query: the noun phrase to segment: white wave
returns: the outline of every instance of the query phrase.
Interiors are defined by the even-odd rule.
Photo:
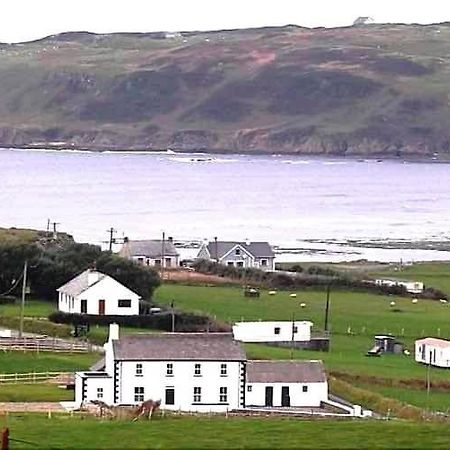
[[[345,161],[323,161],[322,164],[325,165],[345,165],[348,163]]]
[[[285,164],[300,165],[305,165],[310,164],[313,162],[310,160],[282,160],[281,162]]]

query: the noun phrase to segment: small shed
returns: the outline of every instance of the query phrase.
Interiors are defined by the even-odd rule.
[[[401,354],[404,348],[403,343],[396,340],[395,336],[389,335],[377,335],[374,337],[375,341],[374,346],[367,352],[367,356],[379,356],[383,353],[390,353]]]

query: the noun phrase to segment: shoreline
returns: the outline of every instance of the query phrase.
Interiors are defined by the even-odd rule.
[[[317,159],[339,159],[360,162],[374,162],[381,163],[385,161],[402,163],[433,164],[450,164],[450,159],[446,159],[435,156],[425,157],[421,155],[406,157],[397,157],[380,153],[366,155],[362,154],[343,155],[339,153],[316,154],[288,151],[273,151],[273,152],[261,150],[238,151],[231,149],[203,149],[189,150],[173,148],[164,149],[146,149],[142,148],[130,149],[121,149],[93,147],[79,147],[75,148],[64,145],[52,145],[48,143],[40,145],[19,146],[3,145],[0,142],[0,151],[46,152],[65,153],[119,154],[136,155],[200,155],[223,156],[261,156],[284,157],[292,157],[307,158],[312,160]]]

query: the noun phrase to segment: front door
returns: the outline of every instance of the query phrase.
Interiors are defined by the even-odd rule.
[[[166,388],[165,393],[165,404],[168,405],[174,405],[175,403],[174,399],[175,401],[174,395],[175,397],[175,392],[174,388]]]
[[[282,387],[281,398],[281,406],[284,407],[289,407],[290,405],[290,401],[289,388],[288,386],[284,386]]]
[[[273,387],[271,386],[266,386],[265,391],[265,406],[273,406]]]
[[[99,306],[98,310],[99,310],[98,314],[101,315],[105,315],[105,301],[104,299],[100,299],[99,302]]]
[[[86,299],[82,299],[81,302],[81,312],[82,314],[86,314],[87,312],[87,301]]]

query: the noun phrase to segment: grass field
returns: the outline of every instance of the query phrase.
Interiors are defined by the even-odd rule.
[[[0,385],[0,402],[49,402],[70,401],[74,401],[74,391],[60,388],[55,384],[48,383],[26,384],[19,383],[21,384],[14,384]]]
[[[33,299],[27,299],[25,305],[25,316],[32,317],[46,317],[57,309],[57,304],[51,302]],[[0,305],[0,315],[4,316],[13,317],[20,317],[21,306],[18,300],[16,304],[8,304]]]
[[[101,358],[101,355],[93,353],[80,354],[40,352],[42,353],[30,352],[25,353],[23,352],[14,351],[12,352],[0,352],[0,373],[24,373],[35,372],[58,371],[67,371],[84,370],[88,368],[95,362]]]
[[[215,449],[234,448],[238,449],[269,448],[359,449],[366,448],[414,449],[423,448],[431,449],[448,448],[448,424],[426,423],[419,424],[401,421],[314,421],[283,418],[250,418],[232,417],[228,419],[221,417],[166,417],[152,421],[132,422],[101,421],[90,418],[71,417],[67,415],[54,415],[50,420],[46,416],[35,414],[23,414],[0,418],[0,427],[6,426],[10,427],[10,437],[21,441],[11,443],[11,448],[70,449],[116,449],[131,448],[135,449],[162,448],[167,449],[186,448]]]

